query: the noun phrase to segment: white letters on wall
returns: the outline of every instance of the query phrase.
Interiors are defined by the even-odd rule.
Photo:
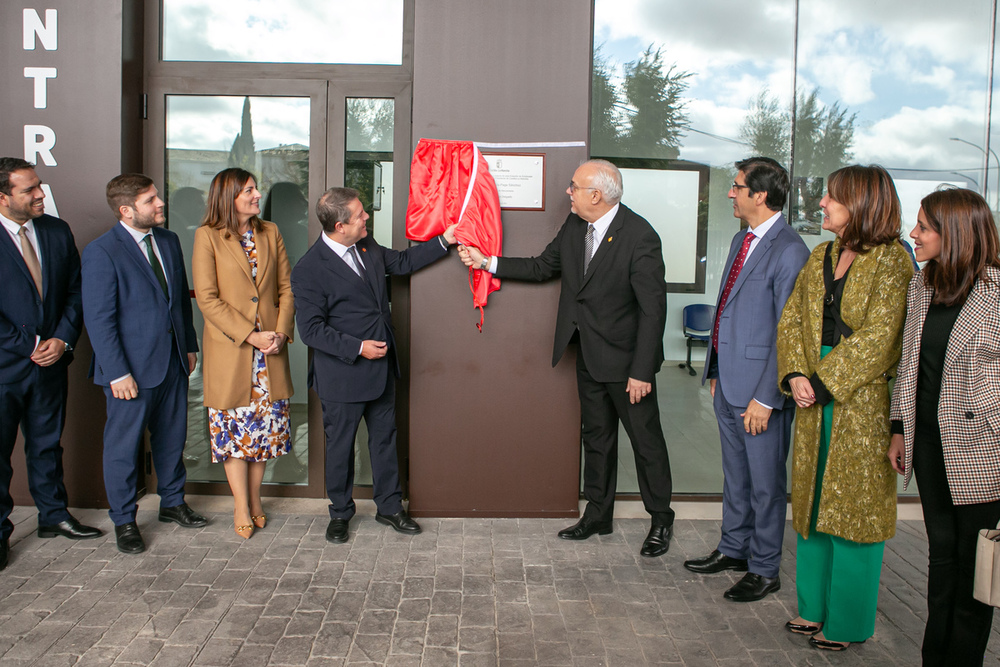
[[[58,47],[58,14],[56,9],[46,9],[44,22],[34,8],[24,8],[22,32],[23,38],[23,48],[26,52],[35,50],[37,41],[45,51],[55,51]],[[56,132],[46,125],[34,124],[25,124],[24,129],[24,159],[31,162],[44,164],[46,166],[56,166],[57,162],[52,151],[56,143]],[[35,109],[47,109],[47,81],[57,77],[56,67],[34,66],[24,68],[24,78],[33,80],[33,105]],[[43,185],[46,213],[59,216],[49,185]]]

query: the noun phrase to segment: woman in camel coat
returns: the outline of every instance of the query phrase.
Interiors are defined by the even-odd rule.
[[[211,182],[205,219],[196,232],[192,262],[193,279],[198,305],[205,319],[202,348],[203,358],[204,403],[209,409],[209,424],[213,461],[222,461],[234,498],[234,522],[236,533],[245,538],[266,524],[260,493],[266,461],[290,451],[289,399],[293,393],[286,344],[292,339],[295,311],[290,284],[290,267],[282,238],[275,224],[259,219],[259,194],[252,174],[237,168],[221,171]]]

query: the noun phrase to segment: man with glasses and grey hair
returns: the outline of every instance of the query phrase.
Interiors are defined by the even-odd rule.
[[[660,421],[655,379],[663,361],[662,340],[666,314],[666,289],[660,239],[649,223],[619,202],[623,193],[621,171],[608,161],[591,159],[577,168],[566,194],[570,195],[571,213],[556,237],[537,258],[484,257],[477,248],[460,246],[460,255],[465,265],[491,271],[500,278],[540,281],[562,277],[552,362],[555,367],[570,344],[577,347],[577,379],[581,404],[584,457],[584,495],[588,503],[580,522],[558,533],[562,539],[577,540],[611,533],[616,485],[619,420],[625,426],[635,454],[638,482],[643,501],[653,523],[639,553],[652,558],[667,552],[675,513],[670,507],[672,484],[668,455]]]

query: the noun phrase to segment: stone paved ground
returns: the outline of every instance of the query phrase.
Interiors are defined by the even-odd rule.
[[[571,665],[576,666],[664,664],[687,665],[917,665],[923,624],[926,551],[922,522],[902,521],[886,553],[875,638],[840,654],[815,651],[804,638],[784,631],[783,622],[795,615],[794,554],[785,554],[781,591],[758,603],[735,604],[721,598],[735,574],[700,577],[683,570],[682,559],[708,553],[718,539],[717,521],[678,520],[670,553],[657,560],[637,556],[648,524],[638,519],[615,520],[615,533],[576,544],[555,537],[565,520],[422,519],[424,533],[412,539],[397,535],[365,515],[354,519],[348,545],[328,545],[323,538],[328,519],[319,513],[273,515],[267,527],[245,542],[232,532],[231,514],[210,512],[211,525],[194,531],[156,522],[155,511],[140,510],[139,523],[150,549],[140,557],[118,554],[112,538],[80,542],[36,538],[34,509],[18,507],[11,565],[0,576],[0,665],[79,666],[292,665]],[[77,517],[106,529],[109,525],[105,512],[84,510]],[[995,629],[987,662],[996,665],[1000,641]],[[789,526],[785,542],[794,549],[794,535]]]

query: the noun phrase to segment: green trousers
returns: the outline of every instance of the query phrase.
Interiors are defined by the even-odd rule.
[[[816,531],[816,524],[823,477],[829,449],[834,404],[831,400],[823,409],[822,428],[817,468],[815,493],[808,539],[798,535],[797,542],[796,577],[799,615],[805,620],[823,624],[823,635],[827,640],[845,642],[862,642],[873,635],[881,570],[885,543],[859,543]],[[831,348],[823,345],[822,352],[824,356]]]

